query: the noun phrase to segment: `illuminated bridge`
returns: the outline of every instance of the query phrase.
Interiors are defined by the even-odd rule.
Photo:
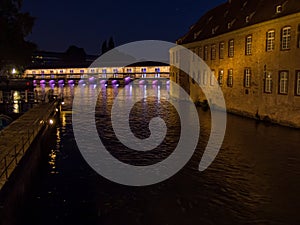
[[[141,84],[156,84],[162,82],[166,82],[169,78],[170,73],[170,69],[169,65],[159,64],[160,65],[146,66],[138,66],[116,67],[108,67],[86,68],[50,68],[40,69],[27,69],[24,74],[24,77],[33,79],[35,84],[47,84],[51,85],[58,84],[80,84],[84,83],[89,84],[96,84],[98,83],[110,85],[122,85],[127,84],[136,79],[140,79],[139,82]]]

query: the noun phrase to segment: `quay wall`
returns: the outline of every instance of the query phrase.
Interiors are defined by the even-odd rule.
[[[49,152],[48,143],[52,136],[53,130],[55,126],[49,122],[51,118],[54,121],[58,119],[59,111],[59,101],[49,103],[41,104],[30,110],[3,130],[0,135],[0,218],[0,224],[11,225],[16,224],[16,219],[20,209],[32,187],[31,185],[38,173],[39,169]]]

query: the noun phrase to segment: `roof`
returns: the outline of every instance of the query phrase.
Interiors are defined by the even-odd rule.
[[[177,40],[177,44],[184,44],[199,41],[210,38],[236,30],[249,26],[270,20],[278,18],[299,12],[300,12],[300,0],[229,0],[229,1],[220,5],[209,11],[205,14],[193,25],[188,33],[179,39]]]

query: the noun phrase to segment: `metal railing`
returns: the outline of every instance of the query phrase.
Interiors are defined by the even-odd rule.
[[[4,154],[1,156],[0,154],[0,190],[2,187],[9,178],[13,171],[32,144],[36,137],[42,129],[44,127],[47,125],[47,120],[55,113],[55,109],[58,102],[53,102],[46,112],[45,111],[43,116],[38,117],[33,124],[32,123],[26,132],[22,132],[22,137],[15,141],[16,144],[13,146]],[[0,132],[0,139],[3,138],[5,130],[8,128],[9,130],[9,126]]]

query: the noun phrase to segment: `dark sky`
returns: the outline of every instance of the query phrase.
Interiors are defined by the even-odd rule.
[[[188,31],[189,27],[193,24],[208,10],[227,0],[176,0],[170,1],[160,0],[133,0],[129,1],[123,0],[108,0],[104,1],[98,0],[24,0],[23,5],[23,11],[29,12],[32,16],[36,17],[36,22],[32,34],[27,38],[36,43],[41,50],[64,52],[70,45],[74,45],[84,48],[88,54],[100,54],[102,42],[112,36],[117,46],[134,41],[143,40],[161,40],[174,42]]]

